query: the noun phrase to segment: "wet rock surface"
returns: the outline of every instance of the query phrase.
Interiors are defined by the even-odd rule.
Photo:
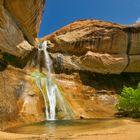
[[[45,109],[44,105],[44,101],[41,95],[39,89],[35,86],[37,85],[33,83],[31,73],[29,73],[25,70],[21,70],[17,68],[12,67],[8,67],[5,71],[1,72],[0,73],[0,119],[0,129],[6,129],[4,128],[15,126],[21,124],[25,124],[31,122],[40,121],[45,119],[45,115],[44,113]]]

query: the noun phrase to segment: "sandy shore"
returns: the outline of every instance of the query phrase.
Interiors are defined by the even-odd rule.
[[[114,128],[110,128],[103,130],[104,129],[100,130],[89,131],[82,133],[79,132],[73,135],[72,134],[70,135],[65,136],[65,135],[60,137],[56,137],[53,135],[46,135],[48,134],[40,135],[29,135],[15,134],[3,132],[0,132],[0,140],[140,140],[140,121],[128,120],[124,120],[124,124],[121,126],[119,126]]]

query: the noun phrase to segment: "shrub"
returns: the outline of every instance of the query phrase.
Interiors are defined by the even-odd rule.
[[[131,87],[126,87],[126,85],[123,89],[119,98],[119,103],[118,101],[117,107],[119,111],[119,114],[123,116],[134,117],[140,117],[140,83],[139,83],[136,89],[134,89]]]

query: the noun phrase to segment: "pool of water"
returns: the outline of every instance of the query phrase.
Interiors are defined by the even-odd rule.
[[[32,134],[37,135],[44,134],[56,136],[68,136],[78,133],[80,133],[88,131],[93,131],[101,129],[106,129],[121,126],[119,125],[123,125],[123,121],[119,119],[97,119],[93,120],[63,120],[49,121],[45,121],[28,125],[23,126],[14,128],[5,131],[8,132],[22,134]]]

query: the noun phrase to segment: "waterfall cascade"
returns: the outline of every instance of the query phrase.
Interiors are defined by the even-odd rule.
[[[57,115],[59,114],[63,114],[63,119],[69,119],[73,118],[73,114],[71,110],[61,94],[61,93],[58,87],[54,81],[56,80],[50,75],[52,75],[53,67],[53,63],[51,59],[47,50],[47,41],[45,41],[39,45],[38,50],[38,56],[39,66],[40,64],[40,59],[42,56],[42,51],[43,53],[44,59],[43,59],[46,71],[47,71],[47,74],[44,76],[38,75],[36,76],[36,80],[37,86],[38,86],[40,90],[43,95],[45,103],[46,109],[46,119],[49,120],[53,120],[57,119]]]

